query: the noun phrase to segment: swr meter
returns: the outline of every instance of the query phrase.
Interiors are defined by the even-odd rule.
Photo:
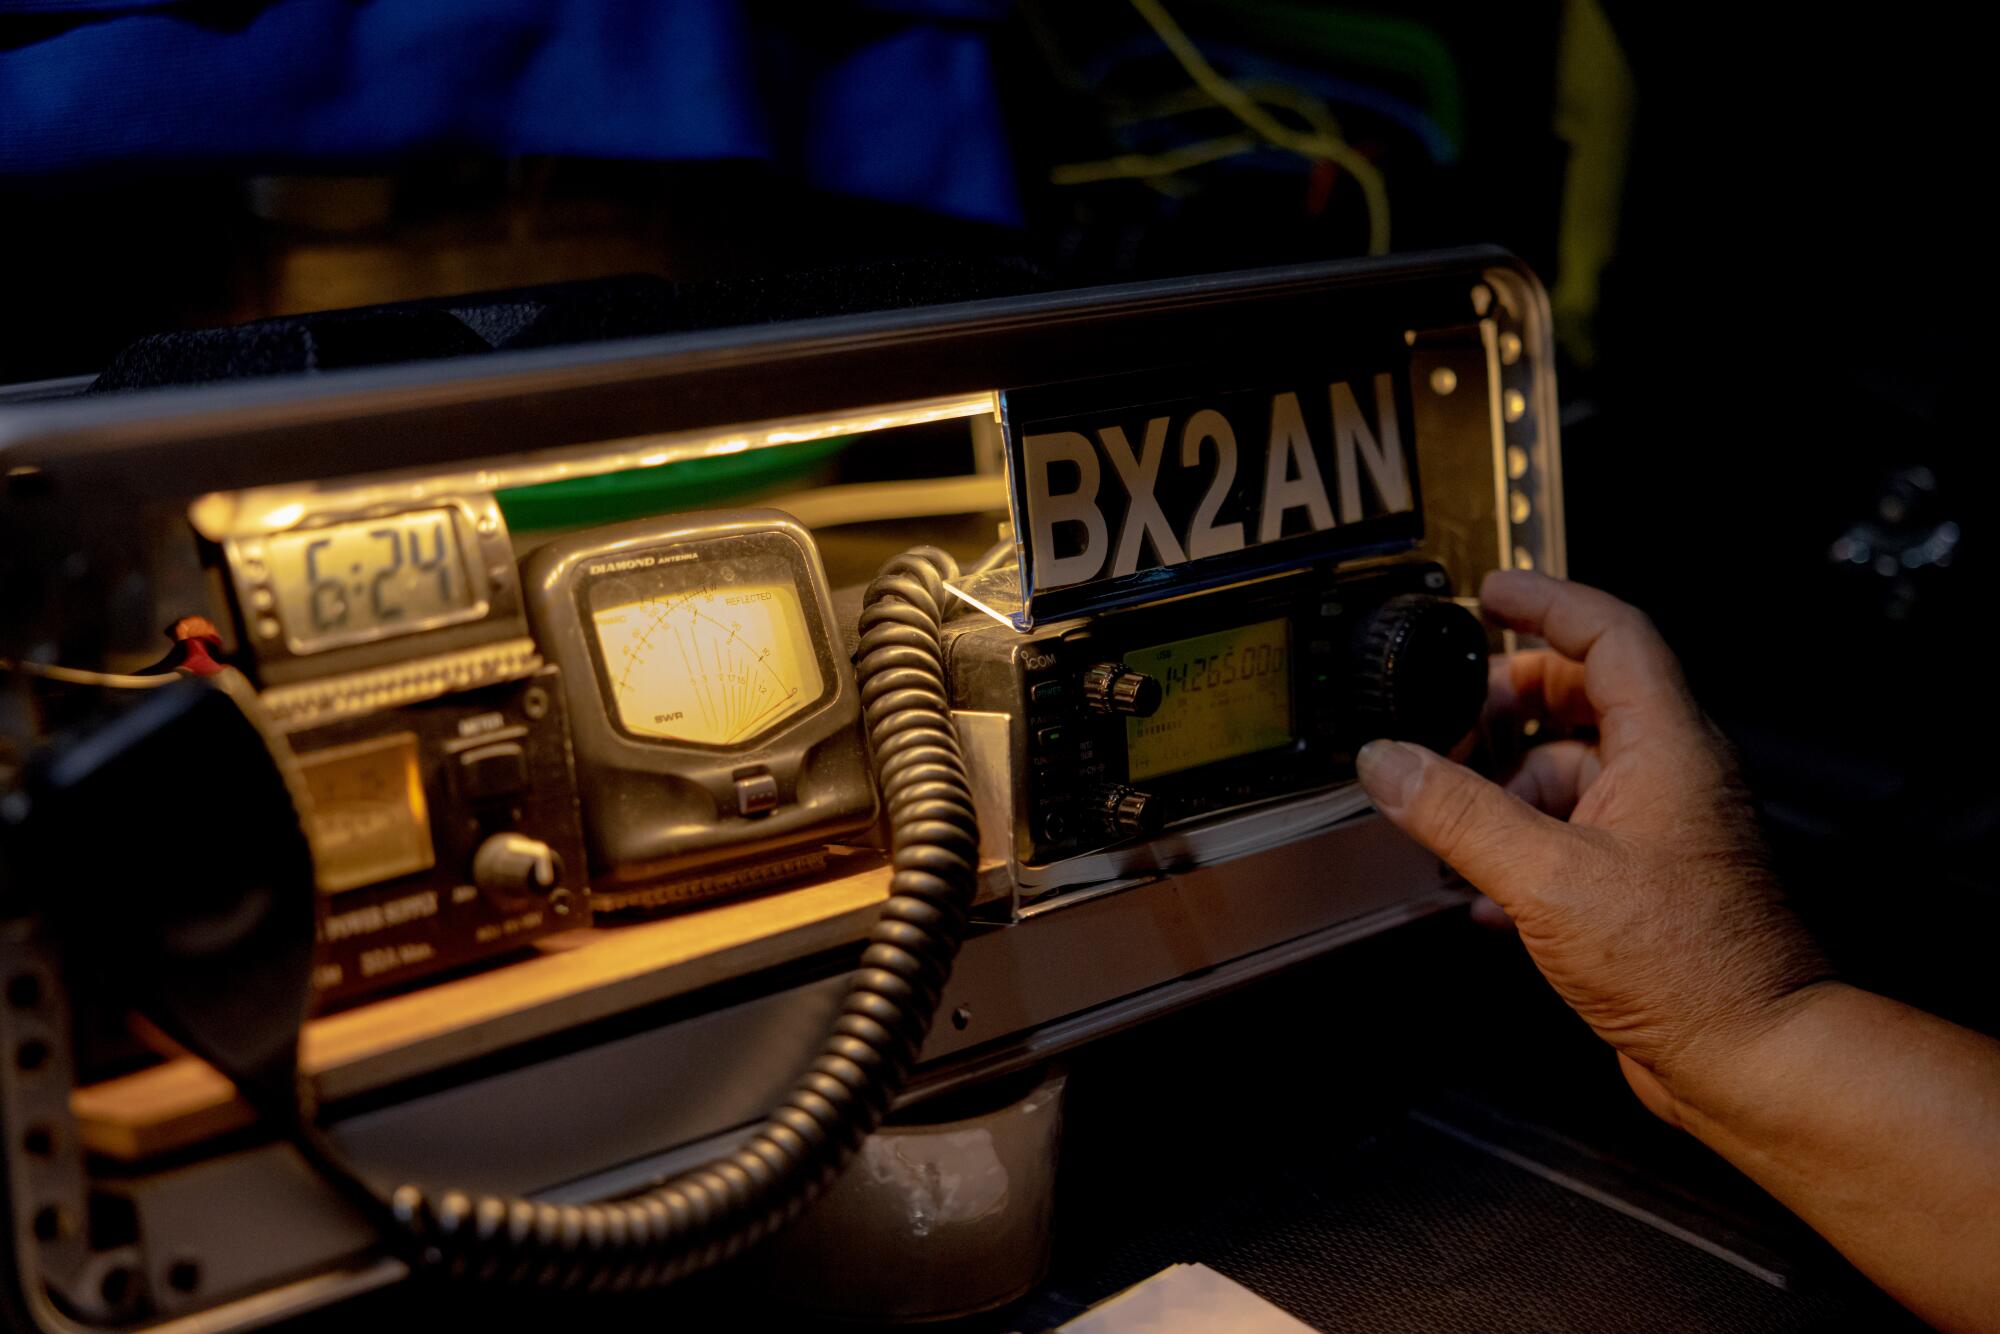
[[[565,669],[598,911],[655,907],[723,895],[813,869],[823,861],[820,844],[871,824],[876,808],[851,666],[833,645],[831,608],[820,561],[804,528],[775,510],[652,518],[553,542],[529,557],[523,581],[537,640]]]

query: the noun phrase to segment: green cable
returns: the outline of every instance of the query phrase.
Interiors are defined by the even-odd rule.
[[[1281,3],[1222,6],[1214,10],[1259,45],[1305,54],[1366,64],[1412,79],[1422,90],[1426,108],[1442,133],[1455,145],[1463,142],[1464,124],[1462,86],[1455,58],[1447,44],[1429,26],[1413,21],[1360,12]]]
[[[496,500],[512,533],[591,526],[653,515],[704,508],[735,501],[779,487],[796,487],[853,441],[853,436],[841,436],[585,477],[497,491]]]

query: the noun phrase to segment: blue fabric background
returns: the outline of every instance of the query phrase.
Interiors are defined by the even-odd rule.
[[[430,148],[649,160],[742,158],[768,161],[822,188],[993,223],[1016,224],[1021,213],[996,96],[985,27],[1006,13],[1005,0],[881,0],[869,5],[826,5],[813,12],[822,39],[852,18],[853,40],[795,47],[781,74],[740,0],[270,0],[266,4],[0,2],[0,176],[163,168],[202,163],[261,170],[368,161]]]

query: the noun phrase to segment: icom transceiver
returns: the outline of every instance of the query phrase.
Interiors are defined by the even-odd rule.
[[[1024,867],[1050,863],[1161,831],[1170,824],[1351,781],[1353,751],[1369,739],[1390,735],[1447,747],[1476,723],[1485,692],[1486,633],[1476,618],[1445,596],[1447,577],[1434,563],[1414,562],[1354,573],[1316,565],[1237,586],[1099,616],[1054,622],[1024,634],[981,617],[961,618],[949,632],[949,670],[959,710],[1007,719],[1007,772],[1012,784],[1012,856]]]

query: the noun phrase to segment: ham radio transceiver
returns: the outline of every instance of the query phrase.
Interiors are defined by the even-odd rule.
[[[1387,735],[1451,750],[1478,721],[1489,654],[1513,646],[1476,614],[1487,570],[1564,571],[1558,422],[1547,298],[1518,260],[1483,248],[704,331],[292,379],[0,406],[0,562],[23,571],[0,615],[0,873],[11,912],[0,938],[0,1104],[15,1265],[0,1268],[0,1323],[130,1330],[161,1319],[225,1331],[274,1321],[419,1271],[574,1292],[665,1283],[748,1249],[804,1210],[912,1102],[990,1091],[1106,1036],[1468,901],[1437,858],[1370,813],[1352,767],[1358,746]],[[201,609],[220,625],[213,679],[181,679],[157,664],[159,628]]]
[[[1161,833],[1170,826],[1351,781],[1353,752],[1368,740],[1387,735],[1447,748],[1474,726],[1485,696],[1487,638],[1477,618],[1442,594],[1450,586],[1443,570],[1424,561],[1353,573],[1318,565],[1150,606],[1056,622],[1023,633],[982,618],[960,618],[947,634],[955,704],[962,712],[1005,717],[1013,857],[1022,867],[1037,867]]]

